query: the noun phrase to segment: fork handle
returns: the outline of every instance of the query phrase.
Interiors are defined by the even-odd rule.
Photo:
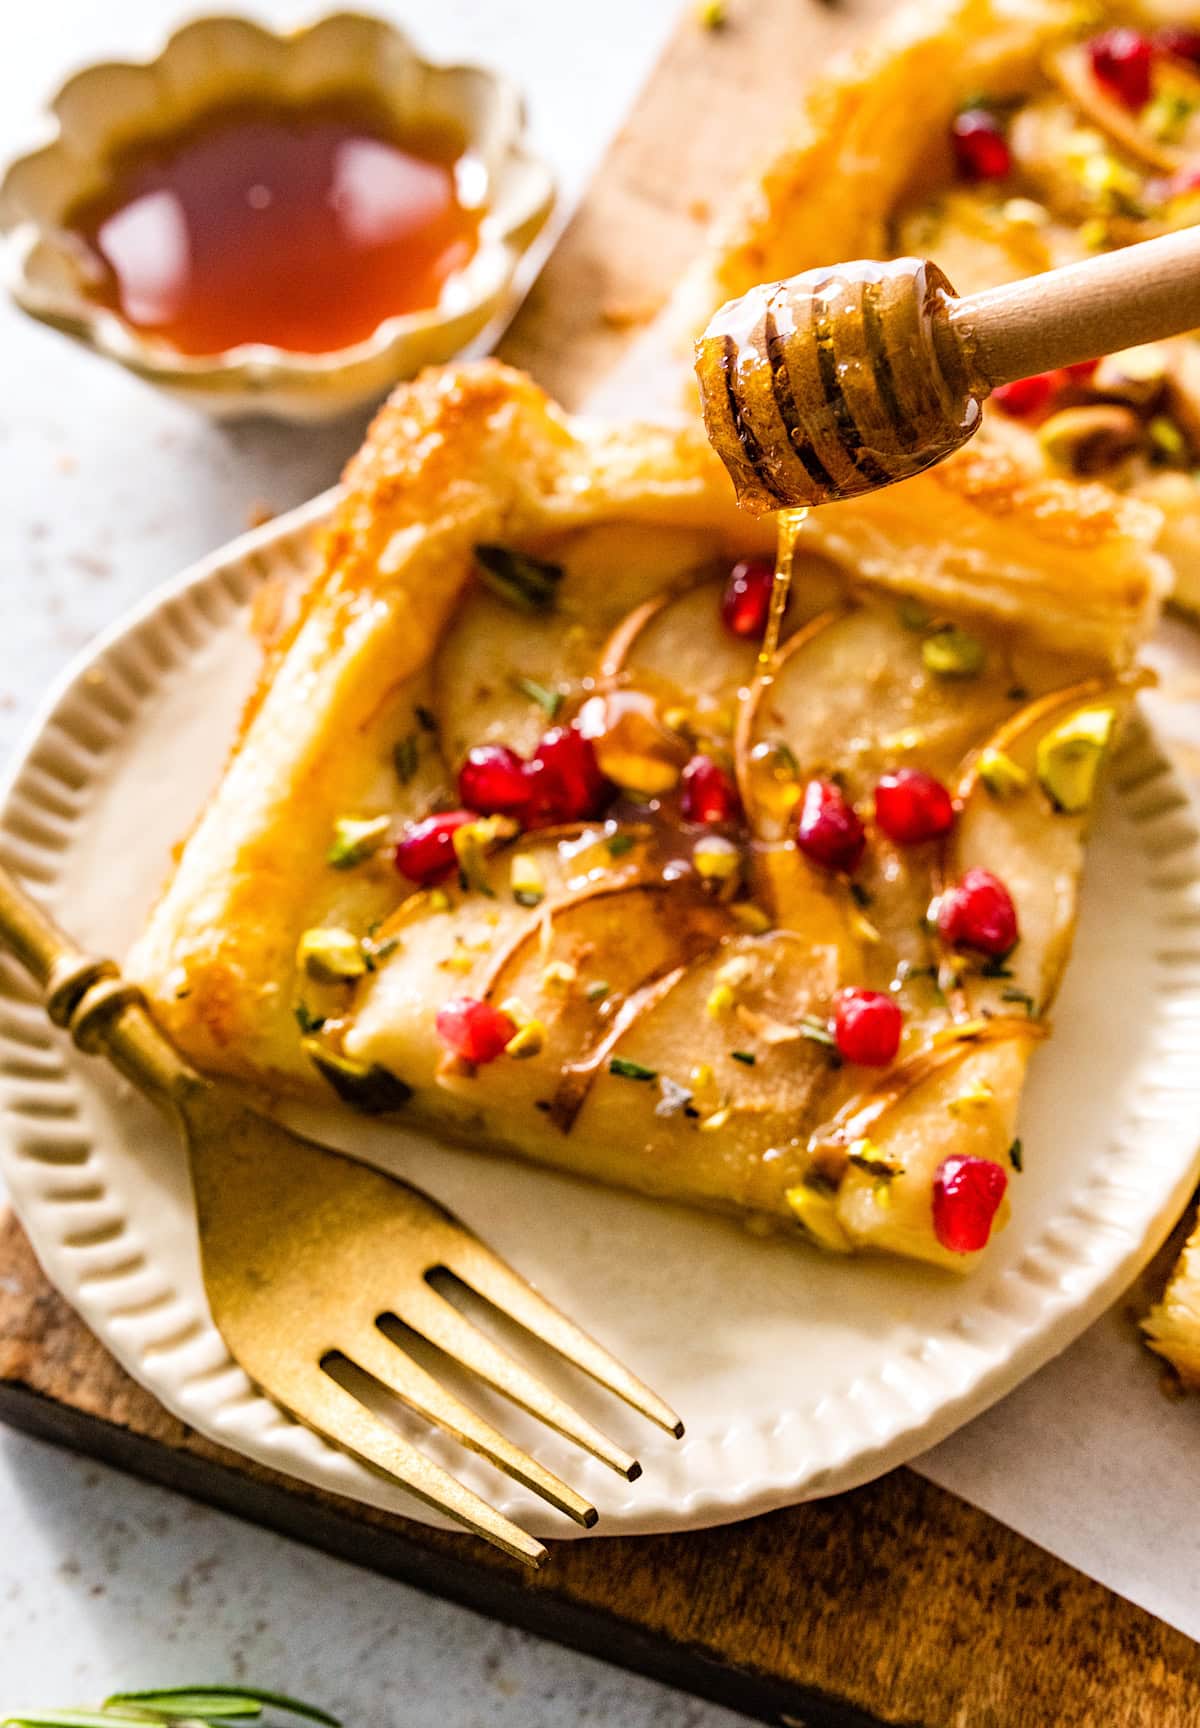
[[[28,894],[5,866],[0,863],[0,938],[43,991],[47,1011],[53,1023],[68,1030],[78,1047],[89,1053],[103,1053],[132,1084],[161,1104],[176,1104],[208,1083],[188,1065],[154,1023],[139,986],[122,979],[114,960],[89,957]]]

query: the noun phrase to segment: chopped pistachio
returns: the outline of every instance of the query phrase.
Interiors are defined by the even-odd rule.
[[[515,688],[541,707],[552,722],[557,716],[565,699],[561,691],[554,690],[529,677],[515,675],[512,681]]]
[[[368,968],[362,944],[352,932],[339,927],[309,928],[301,936],[297,950],[297,963],[312,979],[320,983],[330,984],[351,981],[364,975]]]
[[[1147,432],[1155,452],[1169,461],[1180,462],[1184,461],[1188,454],[1187,443],[1182,432],[1177,424],[1166,415],[1157,415],[1148,423]]]
[[[576,982],[578,975],[577,969],[573,964],[563,961],[555,961],[547,965],[543,971],[541,981],[544,989],[561,991],[568,989]]]
[[[674,706],[665,710],[663,717],[666,725],[673,731],[684,732],[689,729],[692,717],[689,709],[682,706]]]
[[[1116,714],[1111,707],[1093,706],[1078,710],[1041,738],[1037,748],[1037,775],[1039,783],[1058,810],[1072,815],[1089,809],[1094,795],[1099,767],[1113,730]]]
[[[762,934],[772,928],[772,921],[766,912],[754,902],[736,902],[729,907],[730,915],[741,930],[748,934]]]
[[[735,989],[746,982],[753,974],[756,968],[755,960],[751,956],[744,954],[733,955],[719,967],[716,974],[717,981]]]
[[[715,32],[724,29],[728,23],[728,11],[724,0],[700,0],[697,11],[698,19],[704,29]]]
[[[921,646],[922,660],[927,670],[940,677],[953,678],[976,677],[982,670],[986,655],[984,646],[978,637],[955,625],[947,625],[939,628],[925,638]]]
[[[377,817],[361,819],[339,818],[335,823],[333,840],[326,854],[327,864],[338,869],[349,869],[361,863],[374,854],[382,844],[390,826],[390,818],[384,814]]]
[[[879,944],[882,939],[879,929],[853,904],[848,911],[848,922],[852,931],[860,941],[870,946]]]
[[[977,1037],[988,1028],[988,1021],[984,1017],[955,1022],[938,1028],[931,1034],[930,1043],[935,1046],[940,1046]]]
[[[470,972],[475,963],[473,954],[461,937],[456,936],[453,951],[438,963],[440,968],[462,974]]]
[[[532,613],[544,613],[554,609],[557,588],[564,575],[563,566],[500,545],[484,543],[475,546],[476,567],[481,581],[500,598],[519,610]]]
[[[901,1166],[889,1159],[869,1136],[863,1136],[854,1140],[849,1146],[847,1154],[850,1162],[857,1167],[883,1180],[889,1180],[901,1173]]]
[[[657,1071],[625,1058],[614,1056],[609,1061],[609,1072],[615,1076],[641,1082],[650,1082],[658,1078]]]
[[[888,735],[882,740],[884,747],[890,751],[913,751],[921,748],[927,740],[927,732],[922,728],[910,726]]]
[[[836,1215],[836,1196],[824,1190],[801,1184],[787,1190],[785,1198],[797,1220],[818,1245],[832,1252],[847,1253],[852,1251],[852,1241]]]
[[[429,892],[428,906],[432,912],[443,913],[449,912],[452,908],[452,901],[445,889],[435,888]]]
[[[518,1029],[505,1046],[505,1054],[518,1059],[532,1058],[541,1052],[545,1043],[545,1027],[540,1020],[530,1019]]]
[[[716,1131],[728,1124],[731,1113],[730,1107],[726,1105],[703,1118],[700,1124],[700,1130],[709,1132]]]
[[[1024,197],[1014,197],[1005,201],[1002,207],[1002,216],[1007,224],[1030,227],[1042,227],[1047,225],[1050,220],[1050,215],[1045,205]]]
[[[604,999],[609,993],[611,987],[607,980],[596,980],[587,986],[585,993],[586,1000],[590,1002],[598,1002]]]
[[[1013,1169],[1018,1173],[1023,1173],[1023,1144],[1020,1137],[1015,1137],[1008,1148],[1008,1158]]]
[[[693,864],[702,881],[724,884],[739,880],[741,872],[741,855],[735,844],[721,836],[705,836],[696,842],[693,852]]]
[[[512,818],[500,815],[480,817],[455,829],[452,842],[463,887],[492,897],[494,893],[488,882],[485,867],[487,858],[500,846],[518,834],[519,826]]]
[[[1014,796],[1028,788],[1030,775],[1010,756],[998,748],[988,748],[981,753],[978,763],[978,776],[988,792],[1000,799]]]
[[[1062,409],[1044,422],[1036,434],[1045,457],[1058,467],[1076,475],[1091,476],[1109,471],[1136,450],[1142,439],[1142,426],[1133,410],[1118,403],[1097,403],[1089,405]]]
[[[987,1107],[994,1099],[993,1089],[985,1082],[980,1081],[966,1088],[948,1101],[948,1108],[953,1115],[964,1115],[978,1109]]]
[[[618,832],[608,837],[605,844],[610,857],[616,858],[626,854],[633,849],[637,842],[635,835],[625,832]]]
[[[302,999],[295,1004],[293,1012],[297,1023],[302,1033],[308,1036],[319,1032],[325,1024],[325,1017],[314,1013]]]
[[[541,869],[535,857],[528,853],[517,852],[512,858],[510,870],[510,885],[515,900],[523,906],[534,907],[540,904],[545,895],[545,884]]]
[[[1089,251],[1101,251],[1107,248],[1109,240],[1108,223],[1102,218],[1090,218],[1082,224],[1079,232],[1081,242]]]
[[[1135,408],[1147,408],[1161,392],[1168,372],[1169,358],[1166,350],[1156,344],[1142,344],[1102,357],[1091,378],[1091,393],[1108,397]]]
[[[710,1064],[703,1063],[693,1066],[689,1076],[694,1100],[698,1108],[708,1113],[717,1109],[721,1102],[720,1092],[716,1084],[714,1072]]]
[[[1181,139],[1195,107],[1180,91],[1166,90],[1154,97],[1139,113],[1139,123],[1157,140],[1168,143],[1176,143]]]
[[[307,1037],[302,1040],[302,1049],[337,1094],[348,1104],[367,1115],[387,1114],[399,1109],[412,1097],[412,1088],[380,1064],[360,1062],[327,1048],[317,1038]]]
[[[813,1016],[802,1016],[798,1022],[801,1035],[810,1041],[818,1043],[830,1049],[836,1049],[836,1040],[826,1024]]]
[[[725,983],[717,983],[709,993],[706,1003],[706,1011],[710,1018],[718,1018],[733,1008],[735,999],[734,992],[730,985]]]

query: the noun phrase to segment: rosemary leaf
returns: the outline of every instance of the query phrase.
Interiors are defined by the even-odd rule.
[[[541,707],[551,721],[556,718],[565,698],[561,692],[552,689],[531,678],[519,675],[513,677],[512,682],[515,688]]]
[[[502,600],[519,610],[532,613],[542,613],[554,610],[556,589],[564,574],[562,566],[501,545],[484,543],[475,546],[475,558],[480,581]]]
[[[620,1057],[613,1057],[609,1064],[609,1072],[615,1076],[637,1081],[648,1082],[655,1080],[658,1076],[656,1071],[631,1060]]]
[[[105,1701],[104,1710],[129,1705],[140,1709],[155,1710],[169,1717],[197,1716],[212,1719],[234,1719],[260,1716],[265,1706],[323,1724],[328,1728],[342,1728],[339,1720],[318,1707],[284,1694],[252,1687],[225,1688],[188,1686],[154,1691],[123,1692],[114,1694]]]

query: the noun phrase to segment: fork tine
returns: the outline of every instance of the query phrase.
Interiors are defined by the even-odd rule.
[[[588,1451],[630,1481],[641,1475],[641,1465],[616,1445],[464,1317],[453,1305],[427,1285],[406,1291],[394,1311],[411,1328],[528,1412]]]
[[[684,1434],[684,1425],[673,1410],[658,1396],[589,1335],[576,1326],[470,1231],[464,1228],[444,1257],[446,1266],[477,1293],[629,1405],[678,1439]]]
[[[411,1409],[450,1433],[455,1439],[474,1450],[587,1529],[597,1523],[597,1510],[581,1495],[512,1442],[441,1385],[397,1345],[375,1328],[344,1346],[347,1357],[389,1389]]]
[[[374,1415],[318,1366],[295,1364],[268,1389],[299,1418],[339,1446],[350,1451],[392,1477],[417,1498],[515,1558],[537,1568],[547,1554],[543,1545],[490,1506]]]

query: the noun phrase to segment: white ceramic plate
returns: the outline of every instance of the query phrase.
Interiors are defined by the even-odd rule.
[[[846,1261],[751,1237],[735,1225],[507,1162],[400,1137],[366,1123],[349,1131],[357,1150],[412,1177],[454,1208],[678,1407],[689,1432],[677,1445],[577,1384],[571,1395],[642,1456],[647,1473],[631,1487],[483,1392],[475,1401],[598,1502],[602,1533],[678,1530],[738,1518],[863,1482],[931,1445],[1066,1346],[1130,1282],[1173,1223],[1196,1177],[1200,1090],[1200,853],[1186,792],[1149,729],[1139,722],[1121,751],[1091,846],[1077,953],[1056,1011],[1057,1035],[1036,1057],[1021,1120],[1026,1172],[1013,1180],[1014,1218],[985,1265],[968,1281],[893,1261]],[[135,1378],[199,1431],[262,1462],[330,1489],[422,1519],[426,1512],[279,1412],[231,1363],[204,1304],[184,1158],[170,1131],[128,1089],[54,1033],[11,971],[0,980],[0,1160],[15,1203],[50,1278]],[[221,766],[258,658],[245,624],[248,601],[265,578],[305,570],[328,498],[245,538],[172,584],[100,643],[55,694],[10,774],[0,807],[0,852],[84,944],[122,953]],[[575,1528],[439,1435],[422,1442],[480,1492],[540,1535],[572,1535]]]

